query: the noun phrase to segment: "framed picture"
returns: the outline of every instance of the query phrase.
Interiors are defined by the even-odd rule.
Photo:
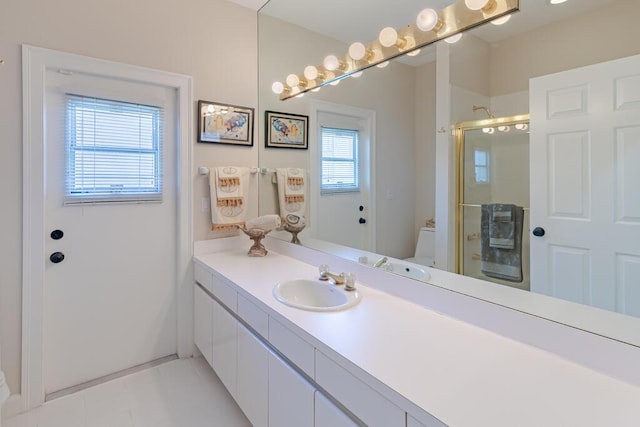
[[[254,109],[251,108],[199,100],[198,103],[198,142],[211,143],[217,143],[248,146],[253,146],[253,121]]]
[[[271,111],[265,111],[265,135],[266,139],[265,143],[266,147],[308,149],[308,116],[275,112]]]

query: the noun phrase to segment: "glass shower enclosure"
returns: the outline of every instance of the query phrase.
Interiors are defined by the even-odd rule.
[[[529,115],[508,116],[458,123],[455,127],[457,147],[456,250],[456,273],[530,291],[529,221]],[[491,267],[513,274],[492,274]]]

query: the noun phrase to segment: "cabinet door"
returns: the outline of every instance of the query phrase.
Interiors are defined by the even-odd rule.
[[[212,331],[213,327],[213,299],[208,295],[197,285],[195,285],[194,296],[194,342],[209,364],[212,365],[213,351]]]
[[[315,388],[274,353],[270,352],[269,357],[269,425],[275,427],[314,427],[314,398]]]
[[[239,323],[238,328],[238,354],[237,377],[237,394],[236,401],[254,427],[268,427],[268,395],[269,373],[269,350],[247,329]]]
[[[357,427],[358,425],[320,392],[316,391],[315,394],[315,427]]]
[[[213,367],[216,373],[231,395],[236,399],[237,375],[237,320],[231,315],[217,302],[212,300],[213,314],[213,329],[212,333],[213,345]]]
[[[412,416],[408,415],[407,418],[407,427],[426,427],[426,426],[418,421],[414,418]]]
[[[318,385],[367,425],[373,427],[406,427],[406,413],[400,408],[363,382],[333,360],[316,349],[315,370],[315,379]]]

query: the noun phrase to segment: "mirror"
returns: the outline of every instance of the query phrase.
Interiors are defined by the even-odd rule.
[[[503,26],[484,25],[466,33],[461,41],[445,50],[432,46],[413,58],[400,58],[385,68],[370,68],[359,79],[349,78],[334,87],[283,102],[271,91],[271,84],[292,72],[299,73],[309,64],[318,64],[328,53],[345,52],[352,41],[374,39],[381,28],[389,25],[399,27],[413,21],[424,2],[367,2],[365,6],[350,2],[299,5],[295,0],[272,0],[259,12],[259,132],[264,132],[264,111],[269,110],[310,116],[310,149],[302,150],[265,148],[261,142],[260,166],[264,168],[296,167],[316,172],[313,134],[317,131],[314,114],[340,106],[354,107],[360,112],[375,111],[375,136],[370,143],[371,161],[369,165],[372,192],[362,212],[343,205],[353,229],[360,217],[366,219],[372,238],[366,250],[404,260],[413,256],[419,229],[436,216],[436,160],[436,140],[454,123],[482,119],[482,111],[472,112],[472,105],[487,105],[497,117],[529,113],[529,79],[640,53],[640,45],[636,44],[640,31],[633,18],[640,13],[640,4],[634,0],[576,0],[555,6],[536,0],[520,0],[520,10]],[[632,317],[593,309],[575,308],[576,317],[563,316],[549,297],[537,315],[639,345],[640,320]],[[277,194],[268,173],[260,179],[260,214],[277,213]],[[310,241],[322,219],[310,214],[310,229],[299,235],[303,243]],[[450,104],[447,123],[436,122],[437,109]],[[444,84],[450,90],[449,102],[443,103],[435,97]],[[445,74],[436,66],[446,53],[450,71]],[[444,1],[433,7],[442,7],[450,2]]]

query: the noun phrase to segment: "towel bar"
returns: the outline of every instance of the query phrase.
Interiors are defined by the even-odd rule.
[[[269,172],[274,172],[274,170],[273,169],[265,168],[252,167],[250,170],[251,174],[255,174],[259,172],[263,175]],[[201,175],[208,175],[210,171],[210,168],[206,167],[199,167],[197,172]]]
[[[459,206],[466,207],[475,207],[479,208],[483,206],[480,204],[472,204],[460,203]],[[527,207],[524,207],[523,209],[524,211],[528,211],[531,209]]]

